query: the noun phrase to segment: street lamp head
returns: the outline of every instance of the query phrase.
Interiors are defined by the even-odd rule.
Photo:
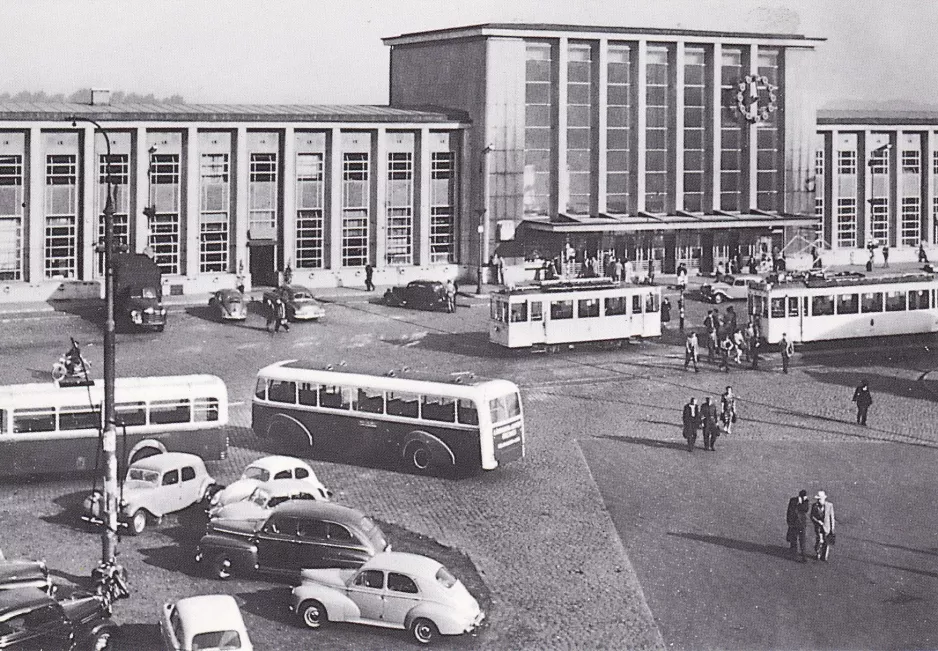
[[[157,152],[158,151],[158,147],[154,144],[149,147],[148,152],[151,156]]]

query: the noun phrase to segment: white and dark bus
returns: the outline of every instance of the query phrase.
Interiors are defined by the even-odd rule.
[[[101,430],[103,426],[103,380],[88,386],[61,386],[51,382],[1,386],[0,394],[0,475],[17,475],[90,471],[94,469],[99,452]],[[136,378],[116,378],[115,383],[115,402],[118,433],[118,460],[122,464],[150,455],[168,451],[193,453],[206,460],[223,459],[227,451],[228,396],[226,386],[220,378],[209,375],[176,376]]]
[[[282,361],[259,370],[253,401],[252,426],[256,435],[271,440],[279,449],[339,462],[366,465],[389,463],[393,467],[417,472],[460,476],[480,470],[492,470],[522,458],[525,453],[525,431],[519,387],[508,381],[467,378],[436,381],[399,376],[366,374],[323,369],[301,361]]]

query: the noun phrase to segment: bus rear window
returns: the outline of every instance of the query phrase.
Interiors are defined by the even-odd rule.
[[[157,401],[150,402],[150,424],[161,424],[184,423],[189,422],[190,418],[190,405],[187,399],[181,400]]]
[[[198,398],[194,400],[193,409],[193,421],[198,422],[204,422],[217,421],[219,418],[219,407],[218,400],[214,398]]]
[[[41,408],[43,409],[18,409],[13,412],[13,433],[48,432],[55,431],[56,427],[56,419],[54,409]]]
[[[490,400],[489,404],[491,423],[497,424],[518,416],[520,416],[520,402],[517,394],[513,393]]]

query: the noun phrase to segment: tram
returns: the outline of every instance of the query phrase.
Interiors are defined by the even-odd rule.
[[[766,282],[753,284],[748,291],[748,312],[756,325],[757,333],[769,344],[778,343],[784,333],[790,341],[803,342],[937,332],[938,328],[938,276],[930,273],[911,274],[854,278],[819,278],[777,283]]]
[[[661,301],[660,287],[619,283],[608,279],[550,280],[501,290],[491,296],[489,338],[492,343],[511,349],[542,347],[549,349],[561,345],[589,342],[619,342],[634,337],[656,337],[661,335],[660,305]]]

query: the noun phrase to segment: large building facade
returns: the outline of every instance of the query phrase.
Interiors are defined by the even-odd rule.
[[[467,111],[471,123],[469,169],[471,212],[481,217],[482,234],[474,254],[486,259],[496,251],[513,257],[552,256],[563,250],[576,250],[579,258],[604,252],[640,262],[653,257],[669,272],[680,262],[709,271],[719,259],[784,248],[796,239],[806,244],[814,240],[814,169],[815,107],[810,87],[816,40],[797,35],[758,34],[545,25],[492,24],[402,35],[384,40],[391,48],[391,106],[441,105]]]

